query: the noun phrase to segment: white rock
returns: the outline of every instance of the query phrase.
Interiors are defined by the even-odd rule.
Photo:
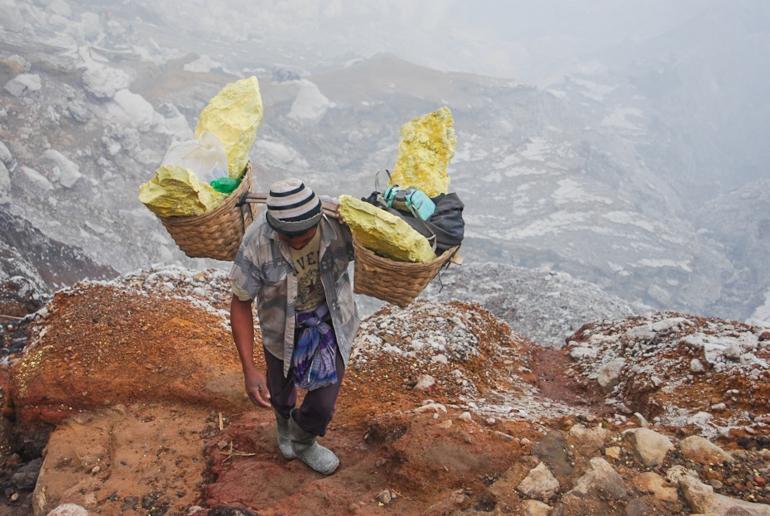
[[[11,185],[10,178],[10,174],[5,165],[1,160],[0,162],[0,203],[6,202],[9,198],[10,189]]]
[[[436,363],[446,364],[448,363],[448,359],[446,355],[442,354],[438,354],[431,357],[431,362]]]
[[[127,89],[121,89],[114,95],[113,102],[108,105],[109,113],[118,119],[118,120],[137,127],[141,131],[145,131],[150,129],[160,116],[155,111],[152,105],[140,95],[132,92]]]
[[[88,512],[86,509],[79,505],[71,503],[66,503],[58,506],[49,512],[48,512],[47,516],[88,516]]]
[[[691,476],[697,478],[697,473],[680,465],[675,465],[668,469],[666,473],[666,477],[669,482],[677,486],[681,480],[687,476]]]
[[[463,412],[462,412],[458,418],[459,419],[466,422],[470,422],[472,421],[472,417],[470,413],[471,412],[465,411]]]
[[[726,349],[724,349],[723,354],[726,358],[734,360],[739,360],[743,352],[741,348],[737,342],[733,342],[728,345]]]
[[[418,376],[417,382],[414,387],[415,390],[427,390],[435,384],[435,380],[432,376],[425,374]]]
[[[0,140],[0,159],[5,165],[10,166],[13,159],[12,155],[7,146]]]
[[[21,166],[20,171],[25,183],[38,190],[47,191],[52,190],[53,186],[49,180],[37,171],[29,167]]]
[[[692,359],[690,362],[690,371],[694,373],[701,373],[705,371],[705,368],[701,361],[697,359]]]
[[[447,409],[443,404],[435,403],[429,403],[414,409],[414,413],[421,413],[425,412],[432,411],[437,414],[440,412],[447,413]]]
[[[209,55],[204,54],[195,60],[183,66],[184,71],[195,73],[208,73],[212,70],[219,68],[222,68],[222,64],[212,59]]]
[[[43,153],[43,157],[55,164],[54,171],[54,175],[59,183],[66,188],[70,188],[82,177],[78,165],[54,149],[49,149]]]
[[[84,39],[88,41],[95,41],[99,36],[102,31],[101,21],[98,14],[91,12],[86,12],[81,15],[80,20],[81,31]]]
[[[97,98],[113,98],[118,91],[128,88],[131,83],[131,79],[129,75],[122,70],[91,61],[82,76],[83,82],[86,90]]]
[[[304,79],[296,82],[299,86],[299,91],[288,113],[288,117],[301,122],[317,121],[321,119],[329,108],[334,105],[327,97],[323,95],[315,83]]]
[[[581,346],[579,346],[571,349],[569,353],[570,357],[575,360],[579,360],[585,358],[593,358],[597,356],[598,350],[597,348]]]
[[[601,367],[598,372],[597,380],[601,387],[605,389],[610,389],[617,383],[620,377],[620,374],[625,364],[625,359],[621,358],[616,358]]]
[[[711,410],[717,411],[721,411],[726,410],[726,404],[721,402],[719,403],[717,403],[710,406]]]
[[[23,95],[28,92],[32,92],[40,90],[42,86],[41,80],[38,74],[23,73],[16,76],[5,84],[5,90],[7,91],[12,95],[18,97]]]
[[[624,433],[631,443],[637,456],[645,466],[655,466],[663,462],[667,453],[675,447],[669,438],[665,436],[647,428],[630,429]]]
[[[524,479],[517,485],[517,490],[526,496],[543,501],[553,498],[560,486],[558,481],[544,463],[540,462],[536,467],[532,469]]]

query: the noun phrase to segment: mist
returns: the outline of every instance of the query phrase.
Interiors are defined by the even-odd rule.
[[[0,1],[0,81],[7,85],[22,73],[38,77],[3,90],[0,100],[0,140],[8,150],[0,183],[0,208],[88,259],[83,272],[107,265],[122,273],[155,262],[200,267],[211,263],[184,258],[157,221],[136,200],[137,186],[149,178],[170,143],[190,137],[198,112],[223,84],[252,73],[260,79],[266,117],[252,155],[261,188],[277,177],[302,176],[323,193],[365,195],[373,189],[375,172],[394,165],[400,125],[418,115],[448,104],[455,117],[459,145],[449,175],[467,206],[468,239],[465,250],[471,263],[497,263],[566,273],[588,281],[638,307],[686,310],[741,319],[770,319],[770,274],[765,266],[770,244],[770,97],[770,5],[760,0],[604,1],[430,1],[426,2],[296,1],[16,1]],[[39,270],[60,265],[8,238],[3,277],[29,276],[36,289],[46,292],[80,276],[64,276],[57,284]]]

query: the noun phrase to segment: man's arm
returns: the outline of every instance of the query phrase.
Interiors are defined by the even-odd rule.
[[[252,301],[241,301],[237,296],[233,295],[231,300],[230,317],[233,338],[237,347],[243,370],[246,392],[253,403],[258,406],[270,408],[270,395],[267,387],[265,375],[257,369],[253,361],[254,336],[252,306]]]

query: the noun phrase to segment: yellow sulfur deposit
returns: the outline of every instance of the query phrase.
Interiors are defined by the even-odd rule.
[[[343,194],[340,198],[339,213],[352,232],[354,237],[365,247],[380,255],[397,261],[414,262],[429,262],[436,258],[435,254],[426,238],[398,217],[393,215],[366,202]]]
[[[156,172],[151,180],[141,185],[139,191],[139,200],[157,215],[164,217],[201,215],[219,206],[226,196],[214,190],[209,184],[200,182],[194,173],[183,167],[171,165],[163,165]]]
[[[204,131],[212,132],[220,139],[226,151],[228,162],[228,176],[235,179],[240,177],[248,162],[250,150],[255,141],[257,131],[262,123],[263,109],[258,80],[253,76],[226,85],[209,103],[201,113],[194,135],[199,138]]]
[[[456,140],[452,114],[448,107],[442,107],[436,111],[416,118],[402,126],[397,163],[391,179],[392,184],[397,184],[403,188],[412,187],[421,190],[431,197],[448,192],[449,180],[447,173],[447,166],[454,154]]]

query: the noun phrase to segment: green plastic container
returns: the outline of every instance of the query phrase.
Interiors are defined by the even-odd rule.
[[[211,180],[209,184],[218,192],[225,194],[229,194],[236,190],[240,184],[241,179],[235,179],[228,177],[220,177],[215,179]]]

